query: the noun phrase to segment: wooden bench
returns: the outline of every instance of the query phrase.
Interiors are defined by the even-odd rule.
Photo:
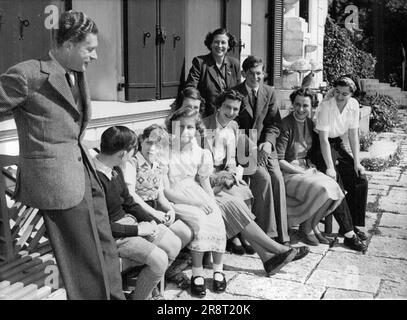
[[[143,265],[136,265],[130,261],[126,261],[127,259],[120,258],[120,269],[122,274],[123,284],[123,289],[126,293],[130,293],[130,291],[134,290],[137,279],[138,274],[142,271]],[[100,140],[86,140],[82,142],[88,149],[91,156],[96,156],[100,151]],[[163,277],[159,284],[159,292],[163,295],[165,288],[165,278]]]
[[[57,268],[56,261],[52,253],[52,249],[47,237],[43,217],[38,209],[26,206],[12,200],[16,182],[16,174],[19,160],[18,156],[0,155],[0,299],[14,300],[21,299],[25,300],[38,299],[67,299],[62,280],[59,276],[58,286],[47,286],[46,278],[49,274],[46,268],[51,265]],[[123,283],[123,291],[128,292],[134,289],[135,283],[142,266],[130,265],[120,261]],[[160,291],[164,293],[164,281],[160,282]],[[97,153],[98,144],[94,146]]]

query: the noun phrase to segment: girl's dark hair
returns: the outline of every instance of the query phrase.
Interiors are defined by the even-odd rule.
[[[301,88],[294,91],[290,94],[290,99],[293,106],[296,97],[298,96],[309,97],[311,101],[311,105],[313,109],[314,108],[317,107],[318,101],[315,92],[313,91],[309,88]]]
[[[135,132],[124,126],[114,126],[109,128],[104,131],[101,137],[101,143],[100,147],[101,149],[101,153],[109,155],[115,154],[116,152],[123,151],[129,151],[136,146],[137,138]]]
[[[153,140],[159,143],[164,147],[168,145],[169,139],[168,134],[165,128],[164,127],[157,124],[154,124],[144,129],[142,133],[138,137],[138,150],[141,150],[141,145],[146,139]]]
[[[196,130],[202,135],[204,132],[205,128],[202,122],[199,112],[191,107],[192,106],[187,105],[179,109],[173,113],[167,118],[165,122],[167,130],[171,135],[173,133],[172,128],[172,123],[182,118],[189,118],[193,117],[195,118]]]
[[[234,36],[230,33],[229,33],[227,29],[223,28],[219,28],[211,32],[210,32],[207,34],[205,39],[204,42],[205,45],[208,49],[209,51],[213,50],[211,48],[213,40],[216,35],[226,35],[228,38],[228,51],[232,50],[237,44],[237,43]]]
[[[217,96],[215,100],[215,104],[217,108],[220,108],[226,99],[241,101],[242,101],[244,97],[243,96],[241,93],[235,90],[230,89],[228,90],[223,92],[219,95]]]
[[[351,75],[344,75],[346,76],[342,76],[335,81],[333,86],[335,87],[340,86],[345,87],[349,87],[351,93],[355,93],[358,89],[358,88],[355,81],[349,76]]]
[[[61,14],[59,21],[59,27],[56,34],[56,41],[58,46],[61,46],[64,42],[69,41],[76,43],[82,42],[89,33],[98,34],[98,29],[94,21],[85,14],[86,13],[80,12],[68,11]]]
[[[175,106],[174,110],[179,110],[177,109],[181,108],[183,101],[185,98],[189,98],[195,100],[200,100],[201,104],[200,105],[200,110],[202,109],[205,103],[205,99],[203,98],[202,97],[199,91],[199,90],[194,87],[187,87],[179,94],[175,102]]]

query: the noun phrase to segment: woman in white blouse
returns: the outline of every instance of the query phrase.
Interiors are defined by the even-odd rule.
[[[366,235],[355,226],[365,226],[365,217],[367,198],[368,183],[365,174],[365,168],[360,164],[359,151],[359,102],[351,96],[356,90],[356,86],[353,80],[348,77],[341,77],[334,84],[333,96],[330,96],[321,102],[317,110],[315,119],[316,123],[316,129],[319,133],[320,146],[323,160],[319,161],[318,169],[337,181],[346,191],[346,201],[349,207],[356,235],[362,240],[366,240]],[[353,157],[344,148],[341,137],[347,132]],[[339,230],[339,234],[343,234],[343,230]]]

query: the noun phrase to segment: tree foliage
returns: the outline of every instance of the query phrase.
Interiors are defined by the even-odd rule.
[[[339,26],[328,16],[325,28],[324,49],[324,78],[330,85],[339,77],[345,74],[349,74],[356,78],[374,78],[376,59],[371,54],[357,48],[352,40],[350,32],[346,29]]]

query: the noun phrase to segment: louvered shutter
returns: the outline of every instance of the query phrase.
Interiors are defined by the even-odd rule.
[[[269,37],[268,52],[268,69],[267,71],[269,75],[268,80],[269,84],[274,86],[278,88],[281,87],[282,81],[282,63],[283,41],[283,0],[269,0],[269,15],[268,13],[269,22],[268,20],[270,39]]]

